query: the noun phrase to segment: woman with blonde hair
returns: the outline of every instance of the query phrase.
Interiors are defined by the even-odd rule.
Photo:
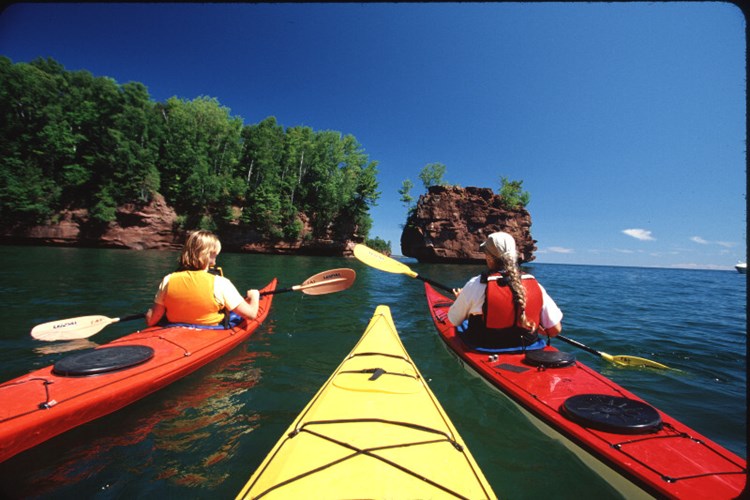
[[[474,347],[496,351],[510,351],[524,349],[536,349],[544,347],[544,341],[539,338],[539,332],[554,337],[562,331],[562,313],[557,305],[532,275],[522,273],[517,264],[516,242],[509,233],[497,232],[491,234],[481,246],[485,254],[488,271],[472,278],[462,289],[454,290],[456,300],[449,310],[448,317],[452,324],[459,327],[462,339]]]
[[[197,230],[189,235],[179,257],[179,267],[177,271],[164,277],[155,296],[153,305],[146,314],[146,321],[149,326],[155,325],[165,316],[168,323],[183,323],[201,326],[214,326],[223,324],[231,311],[245,318],[255,319],[258,313],[259,299],[259,290],[247,290],[247,300],[240,294],[229,279],[208,271],[215,266],[217,257],[221,250],[221,244],[217,236],[206,230]]]

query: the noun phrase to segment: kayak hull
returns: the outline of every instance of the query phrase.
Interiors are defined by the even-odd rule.
[[[294,421],[253,474],[237,498],[412,498],[458,497],[477,499],[495,497],[490,486],[453,425],[402,345],[387,306],[378,306],[360,341]]]
[[[436,328],[448,349],[471,371],[512,401],[543,432],[558,439],[577,454],[583,461],[629,498],[653,496],[671,498],[735,498],[741,495],[746,483],[746,461],[664,413],[652,407],[640,398],[576,360],[566,366],[541,368],[531,365],[522,353],[493,355],[470,350],[457,335],[455,327],[447,320],[447,311],[453,301],[425,283],[428,306]],[[582,420],[570,407],[582,398],[595,403],[595,398],[626,404],[636,412],[639,419],[648,418],[643,430],[630,420],[631,415],[618,414],[616,408],[606,407],[597,409],[599,415],[611,411],[612,420],[601,424],[595,420]],[[558,350],[548,345],[544,350],[554,357]],[[623,417],[622,428],[616,418]]]
[[[0,387],[0,462],[73,428],[118,410],[176,381],[226,353],[247,339],[266,318],[270,310],[273,294],[261,296],[257,319],[244,321],[230,329],[201,329],[186,327],[151,327],[120,338],[98,348],[90,353],[120,352],[125,347],[135,346],[152,354],[148,359],[126,368],[83,376],[59,374],[59,362],[4,383]],[[277,282],[275,278],[261,291],[273,291]]]

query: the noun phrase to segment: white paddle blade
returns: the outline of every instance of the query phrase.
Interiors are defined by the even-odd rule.
[[[354,282],[356,278],[356,272],[348,268],[340,268],[325,271],[317,274],[309,278],[297,287],[299,290],[308,295],[319,295],[337,292],[349,288]]]
[[[37,340],[50,341],[84,339],[89,337],[97,333],[107,326],[111,324],[119,321],[119,318],[111,318],[100,315],[92,315],[60,320],[41,324],[34,327],[31,331],[31,336]]]

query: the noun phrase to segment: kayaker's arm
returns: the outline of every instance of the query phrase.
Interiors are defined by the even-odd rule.
[[[152,307],[145,313],[145,319],[148,327],[154,326],[166,315],[166,307],[163,302],[163,298],[166,291],[170,275],[166,275],[162,280],[154,298]]]
[[[248,319],[256,319],[258,312],[260,298],[259,291],[255,289],[247,290],[247,300],[242,302],[236,307],[232,311]]]
[[[164,315],[166,310],[163,305],[158,303],[154,303],[152,307],[146,312],[145,317],[147,326],[153,326],[159,322]]]

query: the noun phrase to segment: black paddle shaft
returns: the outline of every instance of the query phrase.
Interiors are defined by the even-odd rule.
[[[416,278],[432,285],[433,286],[441,289],[452,294],[453,293],[453,289],[442,284],[434,281],[428,278],[422,277],[421,275],[417,275]]]
[[[602,357],[601,353],[592,348],[574,340],[568,338],[561,335],[557,335],[556,338],[575,346],[580,348],[590,353]]]
[[[121,317],[119,319],[120,322],[130,321],[133,320],[145,318],[145,313],[137,313],[139,314],[134,314]]]

